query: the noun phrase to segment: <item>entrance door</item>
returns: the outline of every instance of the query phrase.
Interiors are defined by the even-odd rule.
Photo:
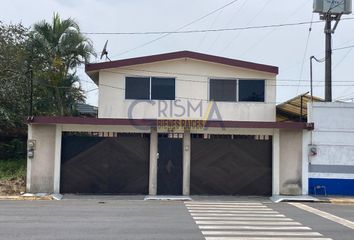
[[[62,139],[61,170],[60,184],[61,193],[105,194],[148,194],[149,165],[149,136],[132,136],[126,137],[122,136],[116,137],[68,136],[64,135]]]
[[[176,138],[159,137],[158,142],[158,151],[159,155],[158,160],[157,186],[157,195],[182,195],[182,176],[183,172],[182,167],[183,166],[182,159],[183,159],[182,152],[183,143],[182,145],[182,139]]]
[[[271,195],[272,191],[272,140],[257,140],[252,136],[241,136],[247,139],[223,139],[213,138],[209,139],[197,138],[192,138],[191,151],[191,194],[202,195],[202,194],[211,195]]]

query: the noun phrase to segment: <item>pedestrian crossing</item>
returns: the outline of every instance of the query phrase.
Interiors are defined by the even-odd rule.
[[[186,207],[201,231],[206,240],[294,240],[331,240],[330,238],[326,238],[321,234],[312,230],[310,227],[305,226],[259,202],[220,202],[194,201],[192,202],[185,202]]]

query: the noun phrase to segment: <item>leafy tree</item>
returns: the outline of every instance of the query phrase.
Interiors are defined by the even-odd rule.
[[[27,51],[26,44],[28,40],[28,29],[21,24],[13,24],[7,25],[0,22],[0,133],[11,130],[14,131],[24,131],[24,123],[23,125],[24,117],[28,111],[28,87],[29,89],[27,74],[28,74],[26,65]]]
[[[45,21],[35,24],[31,33],[32,45],[31,49],[35,52],[36,59],[33,60],[43,70],[35,76],[40,84],[47,86],[50,100],[52,100],[52,104],[55,108],[54,114],[59,115],[69,115],[73,114],[73,107],[76,102],[84,102],[84,97],[83,93],[78,83],[78,79],[75,74],[75,68],[81,64],[89,61],[91,55],[95,54],[91,41],[82,34],[77,23],[72,18],[62,20],[58,14],[54,14],[51,24]]]

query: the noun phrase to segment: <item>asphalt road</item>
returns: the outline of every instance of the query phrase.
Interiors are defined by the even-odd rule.
[[[186,239],[190,240],[199,239],[215,240],[250,239],[343,239],[354,240],[354,230],[332,221],[287,203],[274,204],[266,199],[247,199],[229,198],[225,199],[205,198],[186,203],[174,201],[144,201],[139,199],[104,197],[83,197],[78,199],[73,198],[60,201],[0,201],[0,239],[26,240],[55,239],[127,239],[131,240],[154,239]],[[341,205],[316,203],[306,205],[350,221],[354,221],[354,205]]]

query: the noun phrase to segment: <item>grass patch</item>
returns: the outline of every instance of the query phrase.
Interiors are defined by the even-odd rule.
[[[16,159],[14,160],[0,160],[0,180],[8,180],[14,178],[25,176],[26,172],[26,160],[24,159]]]

